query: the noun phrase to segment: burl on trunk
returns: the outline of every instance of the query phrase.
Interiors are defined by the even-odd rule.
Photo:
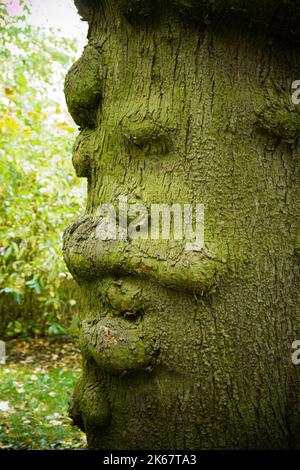
[[[65,91],[69,111],[81,130],[74,147],[73,161],[77,175],[88,179],[87,211],[66,230],[64,241],[65,260],[81,291],[82,304],[80,341],[83,358],[83,375],[76,388],[71,406],[72,420],[87,433],[89,447],[101,449],[151,449],[300,448],[299,390],[300,368],[292,364],[292,342],[300,336],[299,311],[300,167],[299,154],[300,112],[291,99],[291,83],[300,77],[299,31],[300,9],[296,1],[220,0],[216,1],[76,0],[76,4],[83,19],[89,22],[88,43],[81,58],[72,66],[66,78]],[[159,203],[168,207],[201,204],[205,210],[204,246],[186,249],[186,237],[151,237],[147,210]],[[120,200],[127,202],[126,223],[139,221],[140,236],[125,237],[124,215],[116,237],[99,237],[99,225],[103,219],[100,208],[114,208],[120,216]]]

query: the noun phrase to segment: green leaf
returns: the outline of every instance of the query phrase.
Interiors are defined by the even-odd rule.
[[[40,294],[41,292],[41,287],[38,281],[36,280],[29,280],[31,281],[26,281],[28,282],[24,283],[36,292],[36,294]]]
[[[66,334],[66,330],[60,325],[56,323],[53,323],[48,329],[48,334],[51,335],[64,335]]]

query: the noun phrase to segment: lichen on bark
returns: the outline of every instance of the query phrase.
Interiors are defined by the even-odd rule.
[[[297,49],[299,6],[294,1],[205,1],[179,0],[171,2],[76,0],[79,12],[89,23],[89,42],[81,58],[71,69],[66,80],[65,93],[70,112],[82,130],[74,147],[73,161],[77,174],[88,179],[87,212],[71,224],[64,236],[64,258],[82,292],[81,345],[83,356],[83,376],[75,391],[71,411],[74,420],[87,434],[90,448],[115,449],[150,449],[299,448],[299,370],[291,361],[291,345],[299,333],[299,240],[300,212],[298,124],[300,111],[291,102],[291,84],[298,76],[300,61]],[[120,195],[128,196],[128,204],[199,203],[205,205],[205,248],[200,252],[186,252],[181,241],[149,240],[100,241],[97,237],[98,209],[102,203],[116,204]]]

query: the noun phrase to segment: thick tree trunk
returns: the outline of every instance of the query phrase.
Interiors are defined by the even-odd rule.
[[[88,197],[86,214],[74,222],[65,233],[64,252],[69,269],[80,286],[82,299],[81,345],[83,357],[83,375],[75,390],[71,413],[75,422],[86,431],[90,448],[119,449],[295,448],[300,446],[299,393],[299,369],[291,363],[292,343],[299,336],[299,268],[298,245],[300,221],[300,173],[298,136],[300,129],[300,114],[291,101],[291,82],[299,78],[300,57],[296,50],[297,32],[290,32],[290,21],[300,16],[298,7],[293,11],[291,2],[249,2],[225,2],[219,1],[210,11],[205,2],[156,2],[154,11],[148,1],[77,1],[81,15],[89,21],[89,42],[81,58],[67,75],[65,90],[69,109],[81,131],[74,148],[73,162],[78,175],[88,178]],[[134,240],[101,241],[97,236],[98,210],[102,203],[118,203],[119,195],[128,196],[128,204],[203,204],[205,208],[205,248],[201,251],[186,251],[182,241]],[[186,12],[180,6],[189,3]]]

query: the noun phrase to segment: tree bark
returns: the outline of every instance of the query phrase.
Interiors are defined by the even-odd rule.
[[[76,1],[80,13],[89,23],[88,45],[66,77],[65,92],[69,110],[81,130],[74,148],[73,160],[77,175],[88,178],[87,212],[71,224],[64,236],[64,258],[81,291],[82,304],[80,341],[83,357],[83,375],[75,390],[71,411],[74,422],[86,432],[90,448],[105,449],[287,449],[300,447],[299,394],[299,368],[291,363],[292,343],[299,337],[299,263],[298,244],[300,223],[299,150],[300,113],[291,100],[291,83],[299,78],[298,32],[293,26],[300,17],[296,2],[210,2],[192,1],[156,2],[142,1]],[[130,208],[134,204],[203,204],[205,208],[205,245],[202,251],[185,251],[183,242],[151,239],[102,241],[97,237],[98,209],[104,203],[117,204],[119,195],[127,196]]]

